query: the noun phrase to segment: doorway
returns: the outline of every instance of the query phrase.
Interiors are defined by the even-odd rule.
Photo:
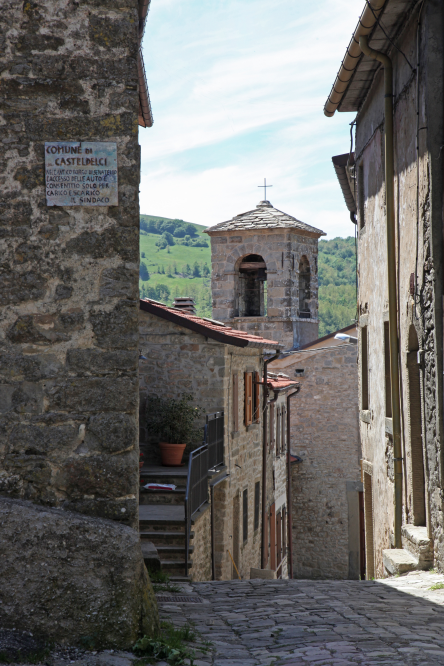
[[[412,523],[416,526],[426,526],[425,494],[425,480],[422,435],[422,420],[420,374],[418,359],[419,344],[415,328],[411,324],[409,332],[409,340],[407,358],[408,386],[408,422],[411,458],[411,497]]]

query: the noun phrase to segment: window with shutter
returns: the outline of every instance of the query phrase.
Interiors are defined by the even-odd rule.
[[[275,443],[275,406],[274,404],[270,404],[269,409],[269,448],[271,452],[273,448]]]
[[[260,376],[258,372],[254,372],[254,414],[253,419],[257,424],[260,420]]]
[[[259,527],[260,511],[260,482],[256,482],[255,484],[254,513],[254,531],[257,531]]]
[[[281,410],[278,406],[277,410],[276,423],[276,456],[280,456],[281,442]]]
[[[281,412],[281,452],[285,454],[286,446],[286,408],[287,407],[283,406]]]
[[[245,402],[244,406],[245,410],[245,426],[251,425],[253,421],[253,373],[249,372],[244,374],[245,394]]]
[[[238,373],[234,373],[232,378],[233,382],[232,391],[233,395],[232,400],[232,423],[233,431],[236,432],[239,430],[239,388]]]
[[[284,559],[287,553],[287,520],[286,509],[285,505],[282,509],[282,556]]]

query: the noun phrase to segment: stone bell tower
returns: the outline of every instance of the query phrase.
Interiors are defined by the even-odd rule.
[[[283,344],[286,350],[295,349],[318,338],[318,239],[326,233],[278,210],[265,200],[260,202],[255,208],[205,230],[211,236],[213,317],[235,328],[276,340]]]

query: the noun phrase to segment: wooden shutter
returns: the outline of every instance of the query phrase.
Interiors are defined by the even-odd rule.
[[[281,440],[280,442],[281,428],[281,410],[278,406],[277,410],[276,423],[276,456],[279,456],[280,454]]]
[[[284,559],[287,553],[287,520],[286,509],[285,505],[282,509],[282,556]]]
[[[286,448],[285,444],[286,440],[286,409],[285,404],[282,408],[281,413],[281,449],[282,453],[285,453]]]
[[[232,378],[233,383],[232,392],[233,392],[232,405],[232,421],[233,431],[236,432],[239,430],[239,387],[238,374],[234,372]]]
[[[248,489],[244,489],[243,492],[243,541],[244,543],[248,541]]]
[[[255,372],[254,375],[255,380],[254,385],[254,416],[253,420],[256,422],[260,422],[260,411],[261,413],[260,404],[260,376],[258,372]]]
[[[253,374],[250,372],[244,374],[245,394],[245,402],[244,406],[245,410],[245,425],[248,426],[252,424],[253,416],[253,381],[252,383]]]
[[[277,565],[278,569],[282,560],[282,521],[281,512],[279,512],[276,518],[276,541],[277,549],[276,547],[277,553]]]
[[[269,430],[270,434],[269,439],[269,443],[270,451],[272,450],[275,442],[275,406],[274,404],[270,404],[269,409]]]
[[[256,482],[255,485],[254,509],[254,531],[258,530],[259,526],[260,512],[260,482]]]
[[[273,503],[270,508],[270,514],[269,512],[270,518],[270,570],[276,570],[276,523],[275,504]]]

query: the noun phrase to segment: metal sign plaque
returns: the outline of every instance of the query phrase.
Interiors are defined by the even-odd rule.
[[[117,148],[116,143],[108,142],[45,142],[46,199],[48,206],[118,206],[117,157]]]

